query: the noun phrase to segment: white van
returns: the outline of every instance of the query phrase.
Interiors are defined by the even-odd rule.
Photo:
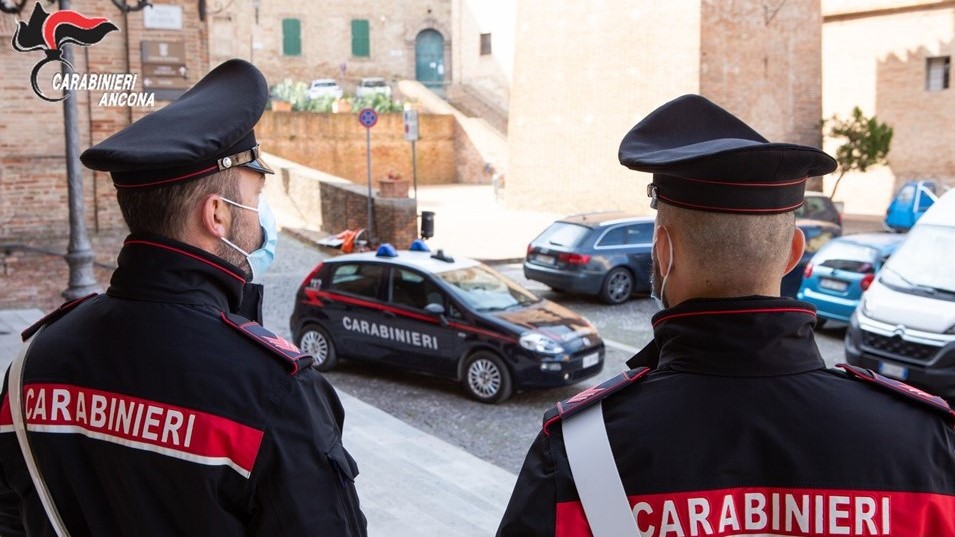
[[[886,264],[865,294],[851,321],[845,339],[847,362],[900,380],[946,399],[950,405],[955,405],[955,189],[941,197],[914,225],[904,242]]]

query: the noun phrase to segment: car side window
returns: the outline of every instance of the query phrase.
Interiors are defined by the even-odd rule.
[[[626,228],[623,226],[617,226],[605,232],[598,242],[597,247],[603,247],[620,246],[626,244]]]
[[[435,303],[445,306],[445,296],[436,285],[420,274],[400,268],[392,269],[390,288],[390,301],[394,304],[421,310],[431,303]]]
[[[379,285],[383,271],[383,266],[376,264],[352,263],[335,266],[329,286],[330,290],[372,298],[377,298]]]
[[[653,224],[636,224],[632,225],[626,226],[626,245],[645,244],[652,243],[653,229]]]

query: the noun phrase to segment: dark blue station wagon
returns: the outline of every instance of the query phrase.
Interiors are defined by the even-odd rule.
[[[525,277],[545,284],[557,291],[595,295],[608,304],[619,304],[628,300],[633,293],[650,293],[651,253],[654,229],[654,218],[618,212],[601,212],[572,215],[554,222],[529,244],[523,267]]]

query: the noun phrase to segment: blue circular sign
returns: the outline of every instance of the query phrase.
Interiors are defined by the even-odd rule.
[[[373,127],[377,122],[378,118],[378,114],[373,109],[369,108],[365,108],[360,111],[358,117],[360,122],[364,127],[369,128]]]

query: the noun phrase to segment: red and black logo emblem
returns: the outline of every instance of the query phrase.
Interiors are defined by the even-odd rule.
[[[99,42],[110,32],[119,29],[105,17],[87,17],[71,10],[61,10],[50,14],[44,11],[38,1],[28,22],[19,21],[13,37],[13,46],[17,51],[24,52],[35,50],[44,50],[47,57],[36,64],[31,75],[32,87],[37,96],[47,101],[55,102],[64,100],[68,95],[56,99],[45,96],[39,88],[37,77],[42,66],[50,62],[62,62],[72,70],[73,66],[62,56],[63,46],[71,43],[83,46],[90,46]]]

